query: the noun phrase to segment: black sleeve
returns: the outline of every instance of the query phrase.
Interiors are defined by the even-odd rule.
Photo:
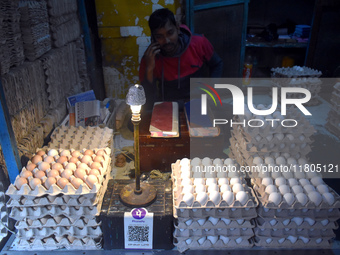
[[[211,58],[208,62],[208,64],[210,72],[210,77],[213,78],[218,78],[222,76],[223,70],[223,63],[222,59],[218,56],[216,52],[214,52],[212,57]]]
[[[152,83],[151,83],[146,79],[140,84],[143,86],[145,93],[146,99],[146,103],[143,107],[143,109],[148,110],[146,111],[152,110],[153,106],[157,96],[156,81],[155,81]]]

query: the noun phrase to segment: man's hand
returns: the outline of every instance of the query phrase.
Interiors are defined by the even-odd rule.
[[[146,77],[149,82],[152,83],[153,79],[153,71],[155,67],[155,57],[159,52],[160,54],[160,44],[156,42],[154,42],[150,44],[150,45],[147,49],[144,54],[144,56],[146,63]]]

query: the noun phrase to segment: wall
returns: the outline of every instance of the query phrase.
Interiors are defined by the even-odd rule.
[[[143,1],[133,0],[118,1],[110,0],[96,0],[96,4],[98,31],[101,42],[103,65],[104,80],[106,92],[106,97],[119,98],[125,98],[129,86],[139,82],[138,72],[139,68],[139,64],[144,52],[150,43],[150,31],[148,25],[148,20],[149,16],[154,10],[165,7],[175,12],[178,20],[180,20],[182,11],[181,4],[181,0],[147,0]]]

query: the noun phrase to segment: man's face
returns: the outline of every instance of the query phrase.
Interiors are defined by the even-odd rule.
[[[171,23],[169,20],[165,25],[164,27],[157,29],[153,31],[153,36],[156,41],[156,42],[160,44],[161,54],[165,56],[174,56],[179,46],[178,37],[179,32],[179,28]]]

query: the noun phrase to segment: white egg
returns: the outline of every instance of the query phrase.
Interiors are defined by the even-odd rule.
[[[263,162],[262,158],[258,157],[254,157],[253,162],[255,165],[259,165],[263,164]]]
[[[299,158],[298,160],[298,164],[300,165],[304,165],[307,164],[307,160],[303,158]]]
[[[268,195],[269,194],[276,192],[277,192],[277,187],[275,185],[271,184],[272,185],[268,185],[265,189],[265,191]]]
[[[213,165],[223,165],[223,163],[221,159],[219,158],[215,158],[213,161]]]
[[[194,185],[202,184],[205,185],[205,179],[203,178],[195,178],[194,181]]]
[[[306,194],[302,193],[297,193],[296,195],[296,199],[302,206],[306,205],[306,204],[308,201],[308,196],[307,198]]]
[[[274,203],[276,206],[280,204],[278,203],[280,203],[282,199],[282,195],[281,194],[277,192],[273,192],[272,194],[271,192],[268,198],[268,201]]]
[[[276,171],[278,172],[273,172],[271,173],[271,177],[274,179],[281,177],[282,175],[280,171]]]
[[[206,185],[215,184],[217,184],[217,182],[215,178],[207,178],[206,181]]]
[[[226,191],[231,191],[231,188],[228,184],[224,184],[220,186],[220,192],[223,193]]]
[[[218,179],[219,178],[226,178],[228,176],[227,173],[228,172],[220,171],[216,173],[218,174],[216,175]]]
[[[189,171],[183,171],[185,172],[181,172],[181,177],[182,179],[189,178],[190,178],[191,172]]]
[[[261,184],[265,186],[272,185],[273,183],[273,182],[272,178],[268,177],[264,177],[266,178],[263,178]]]
[[[197,157],[196,157],[192,159],[190,163],[192,167],[193,166],[197,166],[201,164],[201,159]]]
[[[280,185],[278,188],[281,194],[284,195],[287,193],[290,193],[290,187],[287,185]]]
[[[180,160],[180,166],[189,166],[190,162],[191,161],[187,158],[184,158]]]
[[[226,159],[225,158],[224,165],[234,165],[234,160],[230,158],[226,158],[228,159]]]
[[[299,217],[294,217],[290,220],[294,222],[295,222],[297,226],[300,226],[303,222],[303,218]]]
[[[187,193],[193,193],[194,191],[194,187],[191,185],[185,185],[187,186],[183,186],[182,189],[182,193],[186,194]]]
[[[318,192],[322,194],[325,193],[329,192],[329,190],[328,186],[324,184],[319,184],[321,185],[318,185],[316,189],[317,189]]]
[[[58,155],[59,154],[57,150],[55,149],[50,149],[47,154],[49,155],[47,156],[52,156],[53,157]]]
[[[301,185],[294,185],[292,188],[292,190],[294,193],[295,194],[303,193],[303,189]]]
[[[189,178],[183,178],[181,181],[181,185],[184,186],[188,185],[192,185],[192,180]]]
[[[202,165],[207,166],[211,166],[212,164],[212,160],[208,157],[206,157],[202,159]]]
[[[300,179],[299,182],[302,186],[309,185],[310,184],[309,180],[305,179]]]
[[[264,178],[269,177],[271,178],[271,174],[269,172],[265,171],[262,171],[258,173],[258,177],[260,178]]]
[[[214,191],[219,191],[219,186],[216,184],[213,183],[209,185],[208,188],[208,193],[210,193]]]
[[[303,187],[307,194],[308,193],[314,191],[316,191],[315,187],[313,185],[309,184],[305,185]]]
[[[204,236],[205,237],[200,237],[202,238],[198,239],[198,242],[201,246],[207,238]]]
[[[213,191],[209,193],[209,200],[210,200],[216,205],[218,205],[219,204],[221,200],[221,196],[219,192],[217,191]]]
[[[322,178],[318,176],[313,177],[310,181],[316,188],[318,185],[324,184],[324,182]]]
[[[322,195],[323,200],[329,204],[329,205],[333,205],[335,201],[335,199],[333,195],[334,194],[332,194],[328,192],[324,193]]]
[[[266,158],[265,156],[265,163],[268,165],[274,165],[275,163],[274,159],[271,157],[267,156]]]
[[[280,177],[276,179],[275,180],[275,185],[278,186],[285,185],[286,183],[286,179],[284,177]]]
[[[181,172],[190,172],[191,168],[190,165],[185,165],[181,166]]]
[[[249,198],[247,193],[244,191],[240,191],[236,193],[236,200],[240,202],[242,204],[240,205],[245,205],[247,202]]]
[[[282,172],[282,176],[288,180],[289,179],[294,177],[294,176],[293,172],[288,171],[286,172]]]
[[[206,172],[205,173],[205,178],[216,178],[217,174],[216,172],[208,171]]]
[[[308,178],[313,179],[311,178],[315,177],[319,176],[317,172],[313,172],[309,171],[310,172],[305,172],[305,174]]]
[[[286,159],[284,157],[280,156],[281,157],[277,157],[275,161],[277,165],[285,165],[286,163]]]
[[[224,192],[223,193],[222,199],[229,205],[232,205],[234,201],[234,196],[233,192],[229,191],[226,191]]]
[[[295,199],[295,196],[291,193],[285,193],[283,196],[283,200],[290,206],[294,203]]]
[[[232,186],[232,190],[235,194],[236,193],[240,191],[244,191],[244,189],[241,183],[236,183]]]
[[[314,219],[307,217],[303,219],[305,220],[304,221],[308,222],[308,223],[310,226],[314,225],[315,221]]]
[[[311,191],[313,192],[308,193],[308,197],[316,206],[320,206],[319,205],[322,201],[322,197],[319,192],[315,191]]]
[[[185,193],[183,197],[183,201],[188,205],[186,206],[192,206],[192,205],[194,201],[194,197],[192,193]]]
[[[241,183],[242,182],[240,178],[238,177],[232,177],[234,178],[230,178],[230,185],[234,185],[236,183]]]
[[[197,201],[203,206],[207,203],[208,199],[208,196],[206,192],[199,192],[201,193],[197,193],[196,200]]]
[[[299,184],[297,180],[293,178],[289,178],[288,181],[288,182],[290,186],[291,187],[292,187]]]
[[[205,177],[205,173],[201,170],[194,170],[192,177],[195,178],[204,178]]]
[[[206,186],[202,184],[197,184],[195,187],[195,192],[198,193],[202,192],[206,192]]]
[[[304,172],[298,170],[298,167],[296,167],[297,171],[295,173],[294,171],[294,176],[298,179],[304,179],[306,177]]]
[[[221,185],[225,184],[229,184],[229,180],[226,178],[219,178],[218,180],[218,184]]]

